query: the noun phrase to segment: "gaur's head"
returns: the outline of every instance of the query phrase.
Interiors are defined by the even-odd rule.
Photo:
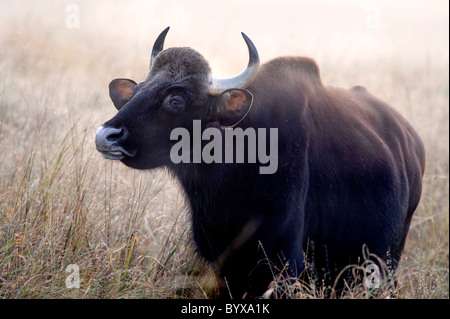
[[[256,48],[248,37],[242,33],[250,54],[248,66],[240,75],[225,79],[213,78],[208,62],[196,51],[187,47],[163,49],[164,40],[169,28],[166,28],[159,36],[154,44],[150,62],[150,70],[146,79],[138,84],[134,80],[120,78],[113,80],[109,86],[110,97],[119,112],[111,119],[98,128],[96,136],[96,148],[106,159],[119,160],[128,166],[139,169],[147,169],[170,164],[170,149],[177,141],[170,141],[170,134],[173,129],[181,127],[191,131],[194,120],[201,120],[202,126],[226,127],[238,123],[247,113],[252,103],[253,95],[245,89],[256,76],[259,68],[259,58]]]

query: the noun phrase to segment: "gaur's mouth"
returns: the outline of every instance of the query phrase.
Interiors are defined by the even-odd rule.
[[[104,158],[112,160],[118,160],[122,159],[127,155],[121,151],[99,151]]]
[[[108,148],[101,148],[97,147],[97,151],[100,152],[103,157],[107,159],[114,160],[120,160],[126,157],[134,157],[136,153],[132,153],[124,149],[123,147],[115,145],[113,145]]]
[[[126,157],[134,157],[136,152],[137,151],[128,151],[123,147],[121,145],[126,139],[128,132],[126,128],[122,128],[106,127],[102,126],[97,129],[96,139],[95,141],[96,145],[96,149],[101,153],[104,158],[114,160],[120,160]]]

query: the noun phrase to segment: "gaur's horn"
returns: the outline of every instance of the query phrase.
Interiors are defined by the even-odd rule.
[[[157,55],[163,50],[165,38],[170,28],[171,27],[167,27],[167,28],[163,30],[157,38],[153,46],[150,63],[150,69],[151,69],[153,62]]]
[[[234,77],[228,78],[216,78],[212,77],[210,80],[209,91],[207,92],[211,95],[217,95],[228,89],[237,88],[244,88],[250,84],[254,80],[258,73],[260,62],[259,56],[256,48],[252,41],[243,33],[241,32],[249,51],[249,62],[247,68],[240,74]]]

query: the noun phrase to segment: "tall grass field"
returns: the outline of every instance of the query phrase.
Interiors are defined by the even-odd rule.
[[[305,55],[317,59],[323,82],[328,85],[348,87],[358,84],[392,105],[417,129],[428,152],[422,199],[413,219],[404,252],[397,273],[398,286],[377,294],[373,298],[449,298],[449,121],[448,4],[444,1],[290,1],[113,1],[8,1],[0,0],[0,182],[0,298],[214,298],[218,293],[212,269],[197,254],[190,233],[189,212],[179,185],[162,169],[147,171],[132,170],[120,163],[103,159],[95,149],[95,129],[117,112],[108,96],[108,84],[113,78],[128,77],[140,82],[147,76],[151,47],[158,34],[171,25],[165,46],[191,46],[207,57],[216,76],[229,76],[239,73],[248,64],[247,50],[240,35],[242,30],[255,42],[263,62],[280,55]],[[324,288],[316,283],[305,282],[286,288],[291,298],[324,298]],[[368,294],[355,288],[336,298],[365,298]],[[285,285],[280,278],[274,278],[274,285]]]

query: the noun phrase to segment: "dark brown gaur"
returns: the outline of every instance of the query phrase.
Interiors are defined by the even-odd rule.
[[[321,81],[319,69],[315,61],[304,57],[279,57],[261,65],[256,48],[250,39],[242,33],[249,51],[249,63],[244,72],[229,79],[215,79],[207,62],[198,52],[190,48],[163,48],[168,28],[160,34],[153,46],[148,77],[140,84],[128,79],[114,79],[109,86],[111,99],[118,110],[117,114],[98,129],[96,137],[96,148],[107,159],[119,160],[126,165],[138,169],[164,167],[179,181],[191,213],[193,238],[200,254],[214,266],[222,297],[259,297],[266,291],[271,281],[280,277],[297,278],[304,273],[305,265],[310,265],[317,281],[331,287],[341,272],[350,264],[366,265],[371,262],[381,267],[388,263],[392,271],[396,269],[402,253],[412,216],[420,200],[426,153],[420,138],[408,122],[389,105],[372,95],[362,85],[346,89],[325,86]],[[177,141],[170,138],[172,131],[180,127],[193,135],[194,123],[200,123],[202,131],[213,127],[222,139],[229,128],[265,132],[276,128],[279,138],[266,144],[267,150],[277,142],[278,168],[273,174],[260,174],[259,167],[265,163],[186,162],[174,163],[170,157],[170,151]],[[346,276],[341,274],[337,287],[345,287]],[[190,158],[196,155],[193,149]]]

